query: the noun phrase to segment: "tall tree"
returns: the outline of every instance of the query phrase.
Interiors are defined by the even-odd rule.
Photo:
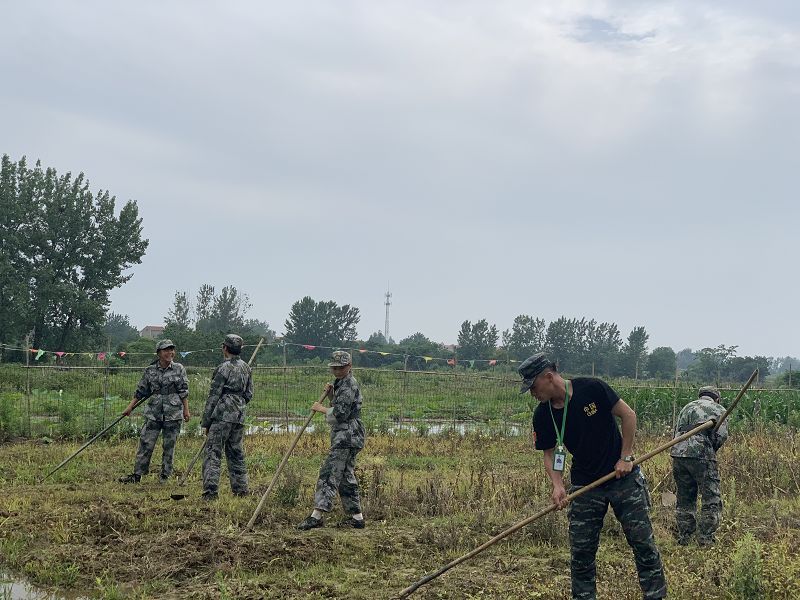
[[[586,328],[586,320],[571,319],[563,316],[548,325],[545,338],[545,345],[551,359],[558,363],[560,369],[570,373],[582,372],[584,365],[586,352],[585,343],[583,338]]]
[[[503,340],[503,344],[510,358],[518,360],[522,360],[535,353],[540,351],[544,348],[546,324],[544,320],[527,315],[519,315],[514,320],[511,330],[505,330],[502,336]]]
[[[168,328],[173,328],[179,331],[188,331],[192,324],[191,317],[191,307],[187,293],[176,291],[173,304],[165,318],[165,323]]]
[[[622,374],[629,377],[641,376],[645,368],[647,360],[647,343],[649,336],[643,326],[638,326],[633,328],[627,339],[627,344],[622,348],[620,365]]]
[[[675,375],[677,364],[675,352],[669,347],[658,347],[651,352],[647,360],[647,371],[650,377],[661,379],[672,379]]]
[[[464,359],[488,359],[493,357],[496,353],[496,349],[499,337],[498,331],[495,325],[489,325],[486,319],[482,319],[473,324],[467,320],[463,322],[458,335],[458,355]]]
[[[128,281],[133,276],[123,272],[140,262],[149,242],[141,237],[142,227],[136,203],[129,200],[116,215],[116,199],[103,189],[93,194],[83,173],[73,178],[71,173],[59,176],[54,169],[43,169],[38,161],[31,170],[23,157],[16,165],[4,154],[0,168],[0,205],[2,212],[0,238],[0,294],[4,310],[0,311],[0,318],[8,322],[9,331],[17,333],[34,329],[33,345],[63,350],[67,345],[84,346],[100,341],[110,299],[110,291]]]
[[[348,342],[354,341],[357,337],[356,327],[360,320],[360,313],[358,308],[347,305],[339,306],[335,301],[316,301],[307,296],[292,305],[288,318],[285,322],[285,338],[288,342],[326,346],[333,346]]]
[[[132,341],[139,338],[138,330],[131,325],[128,315],[122,315],[112,312],[108,315],[102,331],[109,339],[111,346],[115,348],[121,344]]]

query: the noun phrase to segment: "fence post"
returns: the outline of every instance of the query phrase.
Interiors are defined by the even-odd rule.
[[[676,366],[674,385],[674,391],[672,411],[672,431],[674,432],[676,424],[677,414],[677,404],[678,388],[679,370]]]
[[[286,345],[283,341],[283,367],[284,409],[284,416],[286,427],[287,434],[289,431],[288,399],[288,385],[287,358],[287,354]]]
[[[103,401],[102,424],[102,429],[104,429],[106,425],[106,418],[108,394],[110,369],[110,338],[107,338],[107,349],[104,362],[105,364],[105,374],[103,386]]]
[[[26,398],[27,414],[28,430],[28,437],[32,437],[31,411],[30,396],[31,392],[30,387],[30,333],[25,338],[25,345],[24,343],[26,362],[26,392],[25,390]]]
[[[399,425],[398,430],[401,434],[403,430],[403,423],[408,387],[408,365],[409,355],[405,355],[404,358],[403,381],[399,417]]]

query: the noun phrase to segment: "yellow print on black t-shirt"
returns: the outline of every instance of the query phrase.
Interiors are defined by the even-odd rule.
[[[592,416],[597,413],[597,408],[595,402],[593,402],[583,408],[587,416]]]

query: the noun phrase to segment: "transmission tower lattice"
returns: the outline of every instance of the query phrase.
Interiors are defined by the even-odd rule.
[[[385,319],[384,338],[388,344],[389,338],[389,308],[391,304],[390,299],[392,296],[387,285],[387,291],[385,294]]]

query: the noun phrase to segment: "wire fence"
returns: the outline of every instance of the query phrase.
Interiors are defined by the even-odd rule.
[[[519,395],[519,379],[508,373],[499,375],[465,371],[427,371],[357,368],[353,370],[363,397],[362,418],[368,432],[418,435],[481,433],[500,435],[524,435],[530,432],[531,415],[536,402],[530,395]],[[143,371],[141,367],[82,366],[32,366],[0,364],[0,440],[16,437],[82,437],[96,432],[120,415],[130,400]],[[333,376],[325,366],[307,365],[278,367],[258,366],[253,368],[254,396],[248,406],[248,433],[292,431],[308,417],[310,406]],[[624,380],[609,382],[637,413],[639,430],[655,433],[669,433],[682,406],[696,397],[698,387],[678,380],[672,385],[650,385]],[[746,427],[778,424],[800,427],[800,390],[751,388],[732,416],[732,425]],[[187,367],[190,389],[189,401],[192,418],[185,426],[189,432],[197,430],[214,369],[210,367]],[[117,435],[135,434],[142,423],[140,414],[121,422]],[[723,396],[732,399],[739,387],[722,387]],[[324,418],[313,421],[317,430],[326,428]]]

